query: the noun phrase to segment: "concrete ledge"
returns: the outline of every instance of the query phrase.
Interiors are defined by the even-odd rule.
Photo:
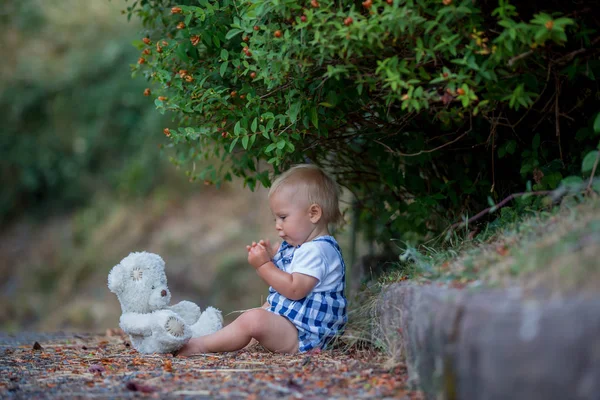
[[[421,387],[429,398],[454,400],[489,399],[522,399],[531,400],[600,399],[600,297],[545,300],[524,299],[517,291],[501,290],[470,292],[431,285],[420,286],[406,283],[387,286],[380,295],[376,309],[376,339],[386,344],[392,356],[398,359],[406,358],[410,379]]]

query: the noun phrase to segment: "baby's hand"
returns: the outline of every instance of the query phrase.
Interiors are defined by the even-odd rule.
[[[269,239],[265,240],[260,240],[259,243],[260,244],[266,248],[269,253],[271,259],[273,259],[278,250],[280,246],[280,245],[279,241],[272,245],[271,244]]]
[[[247,246],[248,254],[248,261],[256,270],[262,266],[267,262],[271,261],[271,257],[265,246],[253,242],[252,246]]]

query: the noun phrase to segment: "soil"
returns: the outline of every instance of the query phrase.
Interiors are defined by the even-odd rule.
[[[60,333],[43,335],[31,334],[10,335],[0,334],[0,398],[47,399],[80,398],[130,398],[149,397],[153,398],[268,399],[314,399],[363,398],[423,400],[422,393],[408,389],[405,365],[398,365],[386,368],[386,356],[372,349],[353,347],[293,355],[281,355],[270,353],[258,345],[246,350],[231,353],[202,355],[191,357],[174,357],[170,354],[156,355],[143,355],[132,349],[129,340],[121,331],[109,329],[102,335]]]

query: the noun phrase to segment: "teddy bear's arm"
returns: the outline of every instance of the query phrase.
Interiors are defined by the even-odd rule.
[[[123,331],[129,334],[146,336],[150,336],[152,333],[152,322],[148,314],[130,313],[126,313],[121,315],[120,322],[120,326]]]
[[[187,324],[193,324],[197,322],[201,314],[201,310],[199,306],[192,302],[184,300],[167,308],[180,316]]]

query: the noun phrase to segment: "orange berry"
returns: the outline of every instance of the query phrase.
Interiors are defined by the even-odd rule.
[[[255,72],[251,72],[250,75],[250,76],[252,79],[256,78],[256,73]]]
[[[393,5],[393,0],[386,0],[387,4],[389,5]]]
[[[408,94],[404,94],[401,98],[402,101],[408,100],[410,97],[409,98]]]
[[[184,26],[186,26],[184,22],[179,22],[177,25],[177,29],[182,29],[186,27]]]
[[[197,35],[192,35],[194,36],[191,36],[190,40],[192,44],[192,45],[196,46],[200,41],[201,37]]]
[[[350,17],[346,17],[348,18],[344,19],[344,23],[346,26],[350,26],[353,22],[353,19]]]
[[[247,36],[245,36],[241,39],[245,42],[248,42],[249,41],[249,37]]]
[[[145,63],[147,61],[142,57],[141,56],[138,60],[138,64],[140,64],[140,65]]]
[[[171,13],[174,14],[180,14],[182,13],[182,9],[179,7],[175,7],[171,8]]]
[[[457,91],[458,95],[463,95],[465,94],[465,90],[461,88],[458,88]]]
[[[245,52],[246,56],[248,56],[248,57],[252,56],[252,52],[249,50]]]
[[[151,40],[147,37],[145,37],[141,40],[147,45],[150,45],[151,44]]]
[[[444,72],[443,75],[444,78],[448,77],[448,73],[446,72]]]
[[[148,88],[146,88],[143,93],[145,97],[146,96],[150,96],[151,94],[151,90]]]
[[[304,15],[303,14],[300,18],[301,22],[305,22],[307,21],[307,17]]]
[[[184,77],[185,81],[190,82],[191,82],[195,79],[190,75],[187,75]]]
[[[552,20],[550,20],[545,23],[545,27],[549,30],[552,30],[554,25],[554,21]]]
[[[162,53],[162,49],[160,45],[159,44],[158,42],[156,45],[156,49],[157,53]]]
[[[147,49],[147,48],[141,53],[145,55],[150,55],[151,53],[150,49]]]
[[[259,26],[255,26],[253,27],[254,31],[259,31],[260,29],[260,27]]]
[[[228,132],[224,131],[221,133],[221,135],[224,139],[225,138],[228,136]]]
[[[370,0],[364,0],[366,1],[362,2],[363,7],[367,8],[365,9],[370,9],[372,6],[372,1]]]
[[[171,135],[171,133],[169,129],[169,128],[165,128],[163,131],[164,134],[168,137],[172,136]]]
[[[274,33],[274,35],[276,38],[280,38],[282,36],[282,32],[280,30],[276,30]]]
[[[232,91],[230,94],[231,97],[235,97],[237,96],[237,92],[236,91]]]
[[[240,99],[245,99],[246,96],[243,94],[241,96],[240,94]]]
[[[448,5],[452,4],[452,0],[444,0],[442,1],[444,5],[448,6]]]
[[[319,4],[317,0],[311,0],[311,6],[314,8],[319,8],[320,5]]]
[[[182,69],[178,71],[178,73],[182,79],[183,78],[187,75],[187,70]]]
[[[246,45],[245,48],[244,46],[242,50],[245,54],[246,53],[250,50],[249,49]]]
[[[168,98],[164,96],[160,96],[159,95],[158,100],[162,101],[166,101],[167,99]]]

